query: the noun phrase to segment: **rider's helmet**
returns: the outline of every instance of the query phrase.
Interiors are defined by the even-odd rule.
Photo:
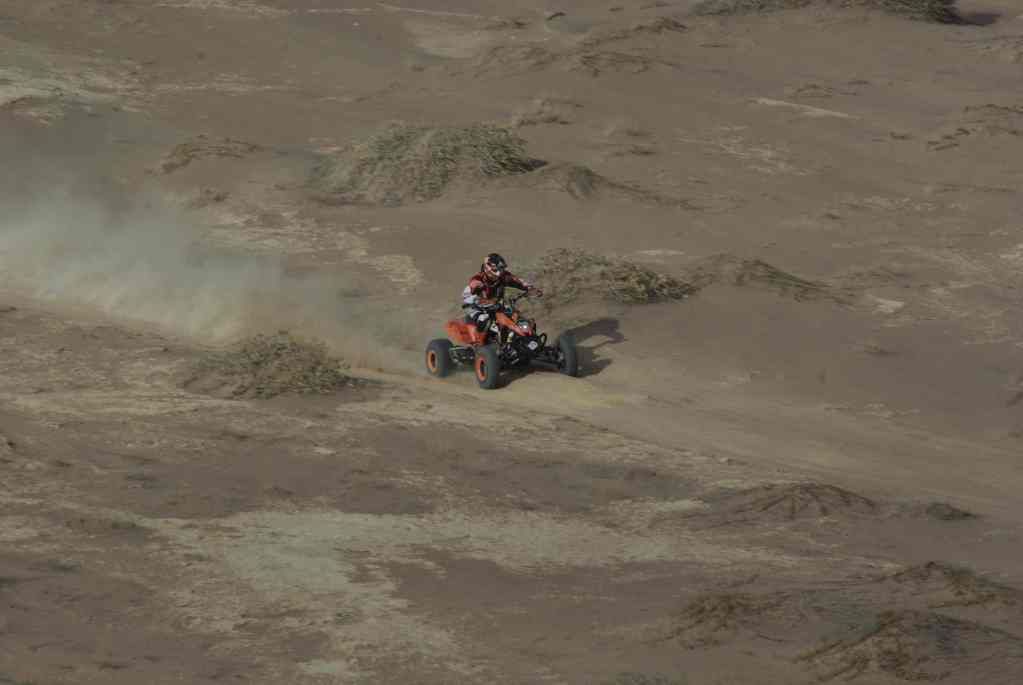
[[[507,264],[504,258],[499,253],[490,253],[485,259],[482,270],[487,279],[493,282],[500,278],[507,269]]]

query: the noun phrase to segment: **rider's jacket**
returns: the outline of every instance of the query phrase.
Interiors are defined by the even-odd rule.
[[[481,299],[494,301],[503,297],[505,287],[510,286],[522,290],[528,290],[531,286],[525,281],[508,271],[504,271],[500,277],[492,279],[482,270],[472,276],[468,284],[463,291],[463,307],[476,307]]]

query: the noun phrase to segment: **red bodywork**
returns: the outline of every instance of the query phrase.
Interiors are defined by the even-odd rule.
[[[469,323],[455,319],[449,321],[446,325],[446,334],[451,341],[458,345],[476,347],[487,343],[489,331],[479,331],[474,323]],[[532,335],[536,332],[532,323],[527,331],[518,325],[519,315],[516,311],[512,316],[508,316],[504,312],[498,311],[495,318],[498,325],[503,328],[510,328],[519,334]]]
[[[479,332],[474,324],[456,320],[450,320],[446,325],[446,333],[448,337],[453,343],[463,346],[477,346],[483,344],[485,339],[485,332]]]

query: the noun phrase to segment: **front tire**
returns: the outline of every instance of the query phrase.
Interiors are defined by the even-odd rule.
[[[426,367],[429,374],[435,377],[442,378],[448,376],[453,370],[454,364],[451,354],[452,344],[449,340],[443,339],[435,339],[430,342],[426,349],[425,357]]]
[[[477,381],[480,387],[484,389],[493,389],[497,387],[499,374],[501,369],[501,362],[496,345],[486,345],[480,347],[476,350],[476,354],[474,362],[474,369]]]
[[[574,339],[570,334],[566,333],[560,335],[557,342],[558,358],[558,368],[560,373],[573,377],[577,377],[579,372],[578,357],[577,350]]]

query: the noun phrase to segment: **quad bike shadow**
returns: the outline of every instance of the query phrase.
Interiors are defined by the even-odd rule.
[[[472,368],[479,386],[484,389],[494,389],[511,375],[520,375],[532,366],[543,367],[574,377],[579,375],[579,359],[574,339],[570,333],[563,333],[552,345],[546,333],[538,333],[535,319],[526,318],[516,307],[518,301],[528,296],[527,292],[510,298],[492,303],[493,311],[492,323],[488,329],[480,331],[475,324],[455,319],[448,321],[445,328],[447,338],[432,339],[426,348],[425,359],[428,374],[437,377],[446,377],[460,367],[467,366]]]

